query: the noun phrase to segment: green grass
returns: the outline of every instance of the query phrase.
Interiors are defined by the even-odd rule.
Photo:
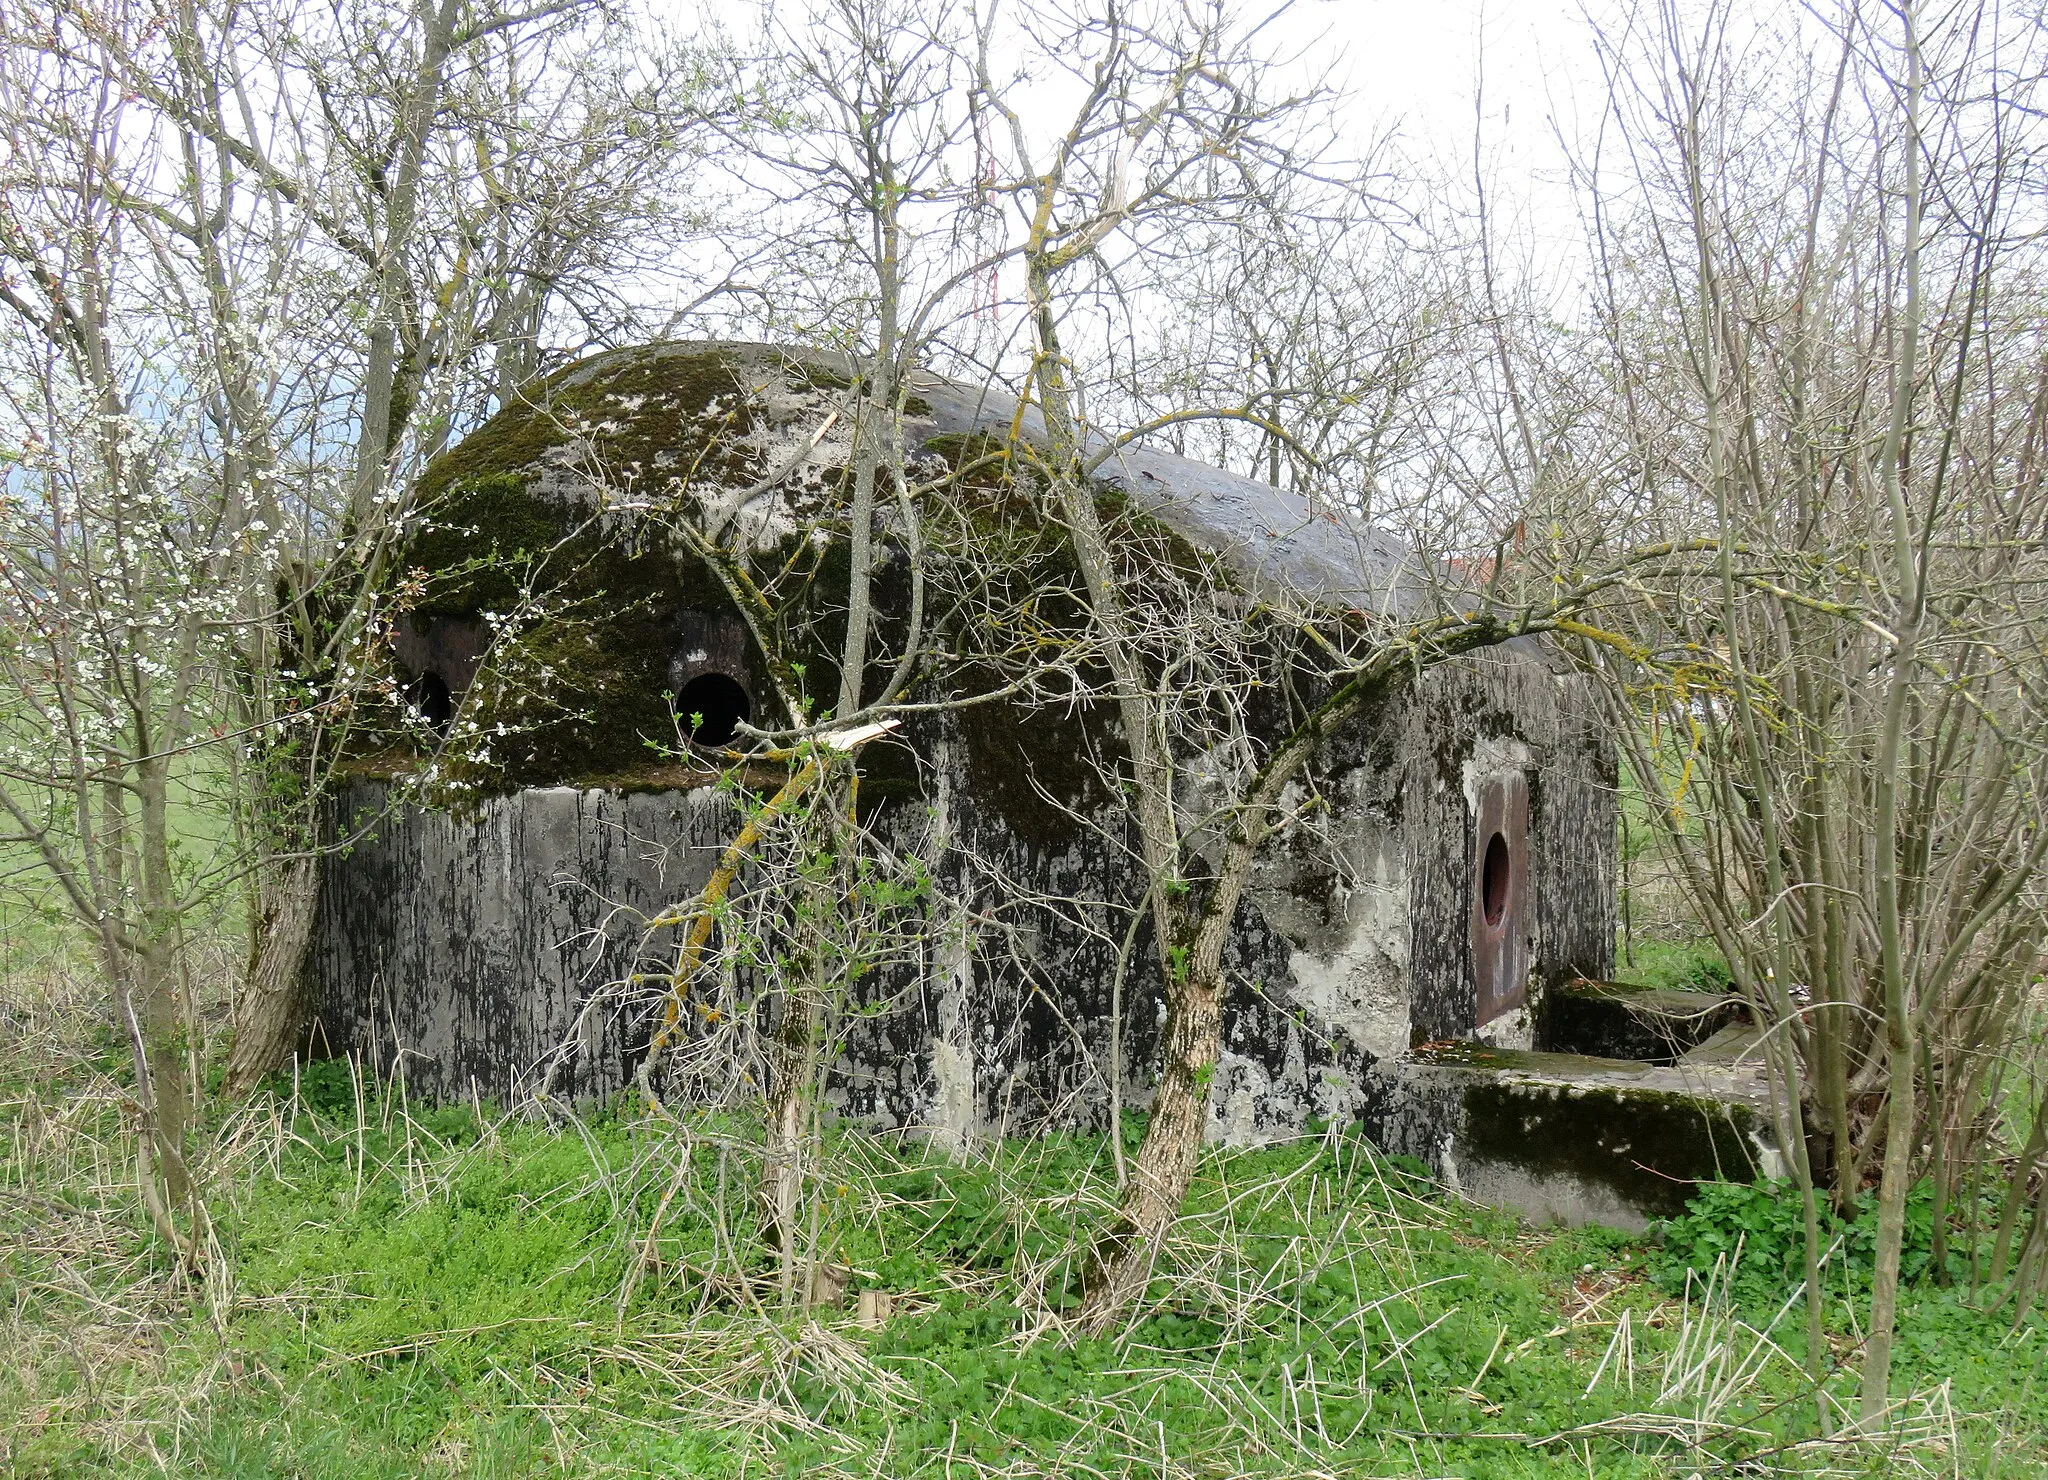
[[[0,1370],[0,1462],[12,1475],[407,1476],[883,1474],[1653,1476],[1811,1472],[1819,1455],[1776,1453],[1805,1432],[1796,1329],[1759,1344],[1783,1285],[1767,1261],[1726,1300],[1680,1299],[1683,1260],[1746,1218],[1772,1228],[1768,1191],[1710,1206],[1663,1251],[1617,1233],[1542,1229],[1454,1200],[1345,1134],[1211,1156],[1138,1322],[1112,1340],[1073,1338],[1056,1320],[1072,1300],[1077,1239],[1110,1195],[1108,1148],[1094,1136],[1009,1143],[962,1167],[886,1139],[839,1132],[830,1140],[816,1235],[831,1257],[895,1298],[895,1314],[873,1329],[835,1306],[808,1318],[780,1306],[773,1255],[755,1235],[745,1126],[705,1122],[685,1137],[672,1127],[602,1118],[563,1128],[366,1099],[334,1068],[306,1083],[298,1107],[267,1098],[215,1129],[212,1183],[227,1276],[210,1290],[185,1287],[162,1265],[121,1180],[117,1055],[105,1047],[7,1085],[0,1275],[9,1301]],[[1894,1446],[1831,1455],[1832,1473],[2034,1474],[2048,1418],[2042,1327],[1985,1320],[1951,1291],[1915,1286],[1901,1320],[1901,1392],[1945,1384]],[[1725,1394],[1700,1379],[1666,1394],[1671,1354],[1718,1344],[1756,1369]],[[1853,1280],[1831,1308],[1842,1352],[1852,1354],[1855,1310]],[[1947,1454],[1936,1420],[1953,1411],[1961,1453]]]
[[[1732,978],[1727,962],[1711,940],[1637,940],[1630,949],[1617,948],[1616,978],[1653,987],[1716,993],[1732,991]]]
[[[182,757],[174,764],[168,798],[170,849],[179,897],[191,902],[184,922],[189,935],[216,944],[239,933],[245,900],[236,880],[240,858],[225,796],[227,781],[213,756],[202,751],[197,757]],[[0,982],[36,979],[90,948],[90,936],[36,850],[25,842],[0,841]]]

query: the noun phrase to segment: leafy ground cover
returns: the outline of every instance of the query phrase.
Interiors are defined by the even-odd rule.
[[[1113,1161],[1099,1136],[1006,1143],[961,1166],[885,1138],[836,1134],[814,1235],[848,1283],[836,1302],[806,1315],[787,1307],[755,1229],[744,1128],[599,1118],[509,1119],[482,1107],[419,1109],[328,1066],[212,1128],[218,1275],[196,1288],[166,1270],[126,1187],[119,1056],[110,1044],[53,1051],[75,1003],[12,1000],[0,1186],[5,1313],[0,1335],[0,1466],[15,1475],[392,1476],[424,1475],[1389,1475],[2036,1474],[2048,1430],[2043,1324],[1984,1317],[1958,1288],[1916,1285],[1901,1320],[1902,1400],[1887,1433],[1873,1442],[1817,1441],[1796,1310],[1785,1318],[1787,1204],[1777,1189],[1712,1189],[1658,1244],[1603,1231],[1541,1229],[1459,1202],[1343,1131],[1212,1157],[1140,1319],[1113,1340],[1074,1340],[1059,1319],[1073,1292],[1077,1236],[1111,1195]],[[1833,1394],[1851,1402],[1860,1248],[1847,1236],[1831,1291]]]

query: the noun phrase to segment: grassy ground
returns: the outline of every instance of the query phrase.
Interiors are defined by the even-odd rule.
[[[2048,1433],[2048,1330],[1981,1317],[1950,1291],[1916,1286],[1903,1320],[1900,1411],[1880,1442],[1814,1444],[1796,1319],[1779,1320],[1773,1198],[1735,1192],[1661,1249],[1611,1234],[1540,1229],[1456,1201],[1341,1134],[1212,1158],[1141,1320],[1114,1340],[1075,1339],[1062,1325],[1078,1230],[1097,1217],[1112,1185],[1106,1146],[1083,1136],[1005,1145],[962,1167],[874,1137],[834,1137],[815,1236],[851,1274],[844,1304],[789,1314],[749,1212],[747,1151],[716,1123],[684,1129],[608,1118],[552,1126],[463,1109],[413,1110],[330,1069],[213,1127],[208,1175],[220,1224],[218,1274],[196,1287],[164,1267],[127,1185],[120,1057],[88,1036],[91,985],[48,979],[6,1001],[0,1178],[0,1467],[15,1475],[393,1476],[881,1474],[967,1476],[1937,1474],[2036,1475]],[[1854,1357],[1854,1247],[1832,1295],[1835,1363]],[[1711,1272],[1719,1238],[1753,1245],[1732,1293],[1724,1272],[1687,1290],[1684,1255]],[[854,1304],[862,1286],[892,1293],[888,1319],[863,1326]]]

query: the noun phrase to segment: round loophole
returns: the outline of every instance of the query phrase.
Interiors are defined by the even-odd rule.
[[[445,735],[451,726],[455,711],[455,700],[449,686],[439,673],[428,669],[407,686],[407,697],[436,736]]]
[[[676,710],[689,739],[694,743],[709,746],[731,745],[737,733],[737,726],[751,717],[751,702],[746,690],[730,676],[716,672],[701,674],[688,682],[677,696]]]
[[[1489,840],[1483,858],[1481,877],[1481,901],[1484,920],[1488,927],[1497,927],[1505,914],[1510,890],[1512,866],[1508,846],[1503,833],[1495,832]]]

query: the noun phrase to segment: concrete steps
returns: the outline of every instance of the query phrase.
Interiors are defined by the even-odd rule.
[[[1366,1131],[1391,1151],[1418,1157],[1453,1189],[1477,1201],[1515,1209],[1539,1220],[1636,1228],[1680,1212],[1701,1180],[1745,1180],[1782,1173],[1756,1031],[1729,999],[1610,983],[1574,982],[1538,1007],[1535,1049],[1502,1048],[1471,1042],[1430,1044],[1373,1069]]]
[[[1676,1061],[1736,1022],[1742,1010],[1732,997],[1693,991],[1649,987],[1631,983],[1580,979],[1549,990],[1539,1005],[1535,1026],[1535,1044],[1538,1048],[1600,1057],[1666,1063]]]

